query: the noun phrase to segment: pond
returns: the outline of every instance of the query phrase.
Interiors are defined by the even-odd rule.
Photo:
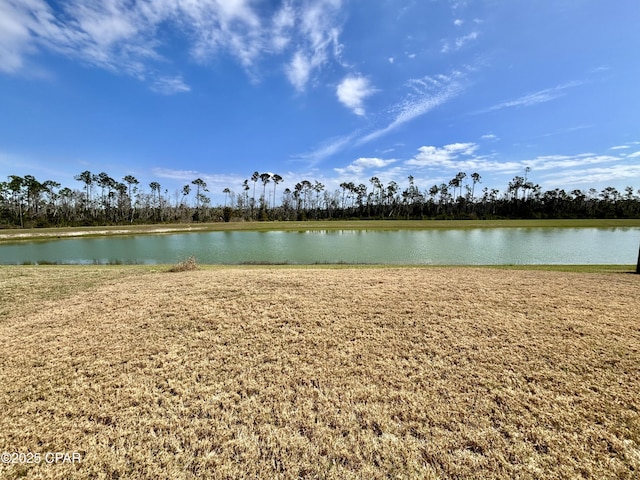
[[[252,231],[235,231],[91,238],[79,238],[0,245],[0,264],[47,263],[76,264],[107,263],[171,264],[193,255],[203,264],[231,264],[272,263],[303,264],[326,263],[379,264],[497,265],[504,264],[635,264],[640,242],[640,227],[624,228],[496,228],[397,230],[388,231],[366,230],[321,230],[256,232]]]

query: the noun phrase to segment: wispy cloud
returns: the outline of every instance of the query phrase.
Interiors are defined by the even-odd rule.
[[[592,124],[588,125],[578,125],[564,128],[556,130],[552,132],[546,133],[541,135],[541,137],[550,137],[558,135],[563,135],[565,134],[583,130],[592,128],[595,126]]]
[[[214,56],[225,54],[235,58],[249,73],[264,56],[282,55],[283,68],[295,89],[303,91],[315,71],[332,58],[339,62],[341,47],[339,41],[342,0],[286,0],[278,9],[258,8],[252,0],[219,1],[195,0],[177,2],[173,0],[140,0],[136,2],[77,0],[54,4],[55,8],[43,0],[5,0],[0,3],[0,71],[15,73],[22,69],[27,58],[42,49],[53,51],[98,67],[129,75],[151,84],[156,91],[177,93],[189,90],[184,88],[158,88],[165,78],[179,78],[175,72],[166,72],[174,67],[162,56],[162,50],[170,46],[160,32],[165,26],[186,37],[192,59],[205,64]]]
[[[156,26],[151,18],[146,15],[145,7],[149,7],[149,2],[141,2],[132,7],[116,1],[94,2],[78,0],[62,4],[61,10],[55,10],[43,0],[18,1],[3,2],[0,6],[2,22],[11,28],[0,28],[0,45],[6,45],[5,49],[0,48],[0,65],[12,65],[4,70],[10,73],[19,71],[28,55],[42,49],[49,50],[107,70],[127,74],[139,79],[153,82],[162,77],[152,65],[161,58],[156,49],[159,43],[154,37]],[[160,11],[163,6],[160,0],[156,5]],[[163,16],[158,21],[167,19]]]
[[[207,184],[207,188],[211,194],[220,194],[224,188],[235,188],[239,190],[245,178],[239,175],[225,174],[227,175],[214,174],[193,170],[181,170],[162,168],[158,167],[151,170],[155,178],[175,181],[190,185],[193,180],[200,178]]]
[[[640,165],[614,164],[607,167],[599,167],[579,169],[557,173],[551,173],[544,176],[545,183],[552,185],[587,185],[592,186],[596,184],[603,184],[622,181],[629,182],[637,181],[640,176]]]
[[[177,93],[190,91],[190,87],[185,84],[181,76],[176,77],[162,77],[158,78],[152,83],[151,88],[154,91],[166,95],[171,95]]]
[[[375,93],[378,90],[371,86],[369,80],[366,78],[358,76],[346,76],[337,87],[336,94],[340,102],[353,111],[357,115],[362,116],[365,114],[364,103],[365,98]]]
[[[445,103],[459,94],[464,90],[466,79],[465,72],[456,71],[448,75],[427,76],[417,79],[413,79],[408,82],[410,93],[402,100],[390,108],[391,120],[387,125],[363,136],[356,142],[359,144],[364,144],[380,137],[394,130],[404,124],[427,113],[437,107]]]
[[[342,0],[317,0],[301,4],[297,9],[298,15],[295,25],[298,36],[298,47],[285,69],[287,76],[294,87],[299,91],[304,90],[313,72],[328,62],[329,58],[333,57],[338,62],[340,58],[342,47],[339,41],[341,25],[339,18],[339,14],[342,4]]]
[[[544,171],[556,169],[566,169],[578,167],[583,168],[588,165],[610,163],[620,161],[620,157],[609,155],[599,155],[592,153],[585,153],[574,155],[555,155],[539,156],[533,159],[521,161],[522,163],[538,171]]]
[[[325,159],[334,155],[343,150],[352,143],[358,132],[355,132],[348,135],[332,138],[324,142],[312,150],[308,152],[296,155],[295,158],[301,160],[307,161],[312,166]]]
[[[272,18],[272,26],[270,34],[270,47],[276,52],[281,52],[290,44],[293,34],[292,32],[296,22],[296,13],[291,2],[285,2]]]
[[[286,74],[291,84],[299,91],[303,91],[308,83],[312,70],[314,67],[309,59],[302,51],[298,51],[294,55],[290,62],[286,68]]]
[[[464,46],[469,43],[478,39],[479,35],[478,31],[473,31],[466,35],[457,38],[452,42],[447,41],[443,41],[443,46],[441,50],[442,53],[446,53],[459,50]]]
[[[564,95],[566,90],[582,85],[584,82],[573,81],[554,87],[527,94],[521,97],[500,103],[488,108],[479,111],[474,113],[486,113],[507,108],[522,107],[528,107],[554,100]]]
[[[180,181],[190,182],[203,175],[199,172],[194,170],[181,170],[162,168],[158,167],[152,169],[153,174],[158,178],[162,178]]]
[[[640,145],[640,142],[635,141],[633,142],[628,142],[624,144],[614,146],[609,149],[616,151],[621,150],[628,150],[633,148],[633,149],[637,148],[638,145]],[[640,152],[636,152],[626,156],[629,158],[636,157],[640,154]],[[620,154],[625,155],[624,151]]]
[[[23,66],[24,62],[23,58],[25,54],[32,52],[35,48],[30,29],[34,26],[34,21],[23,4],[19,4],[0,2],[0,71],[11,73],[20,70]]]

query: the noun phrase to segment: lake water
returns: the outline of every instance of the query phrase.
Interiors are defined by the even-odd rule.
[[[173,264],[193,254],[201,264],[283,263],[296,264],[333,263],[477,265],[494,264],[636,264],[640,241],[640,228],[480,228],[476,229],[439,229],[382,231],[350,230],[325,231],[321,230],[252,232],[248,231],[216,232],[93,238],[79,238],[0,245],[0,264],[42,263],[46,262],[67,264],[112,263]]]

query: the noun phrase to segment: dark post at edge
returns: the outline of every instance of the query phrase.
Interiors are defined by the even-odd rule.
[[[640,274],[640,249],[639,247],[638,259],[636,269],[636,274]]]

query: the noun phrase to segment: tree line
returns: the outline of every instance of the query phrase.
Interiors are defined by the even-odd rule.
[[[97,174],[85,170],[73,178],[80,183],[80,188],[63,187],[57,182],[49,180],[41,182],[31,175],[20,176],[12,175],[0,183],[0,228],[24,227],[76,226],[227,221],[337,219],[433,219],[574,218],[640,218],[640,192],[629,186],[621,192],[611,186],[598,191],[594,189],[566,191],[558,188],[546,191],[529,180],[527,167],[523,176],[515,176],[504,191],[487,187],[481,188],[481,174],[460,172],[448,182],[422,189],[416,184],[413,176],[408,176],[404,187],[393,181],[385,184],[374,176],[366,183],[343,182],[333,192],[318,181],[303,180],[280,192],[277,187],[284,180],[279,174],[255,172],[238,186],[238,192],[229,187],[223,189],[224,205],[212,205],[208,187],[204,180],[197,178],[171,194],[156,181],[149,183],[147,193],[134,176],[128,175],[117,181],[104,172]]]

